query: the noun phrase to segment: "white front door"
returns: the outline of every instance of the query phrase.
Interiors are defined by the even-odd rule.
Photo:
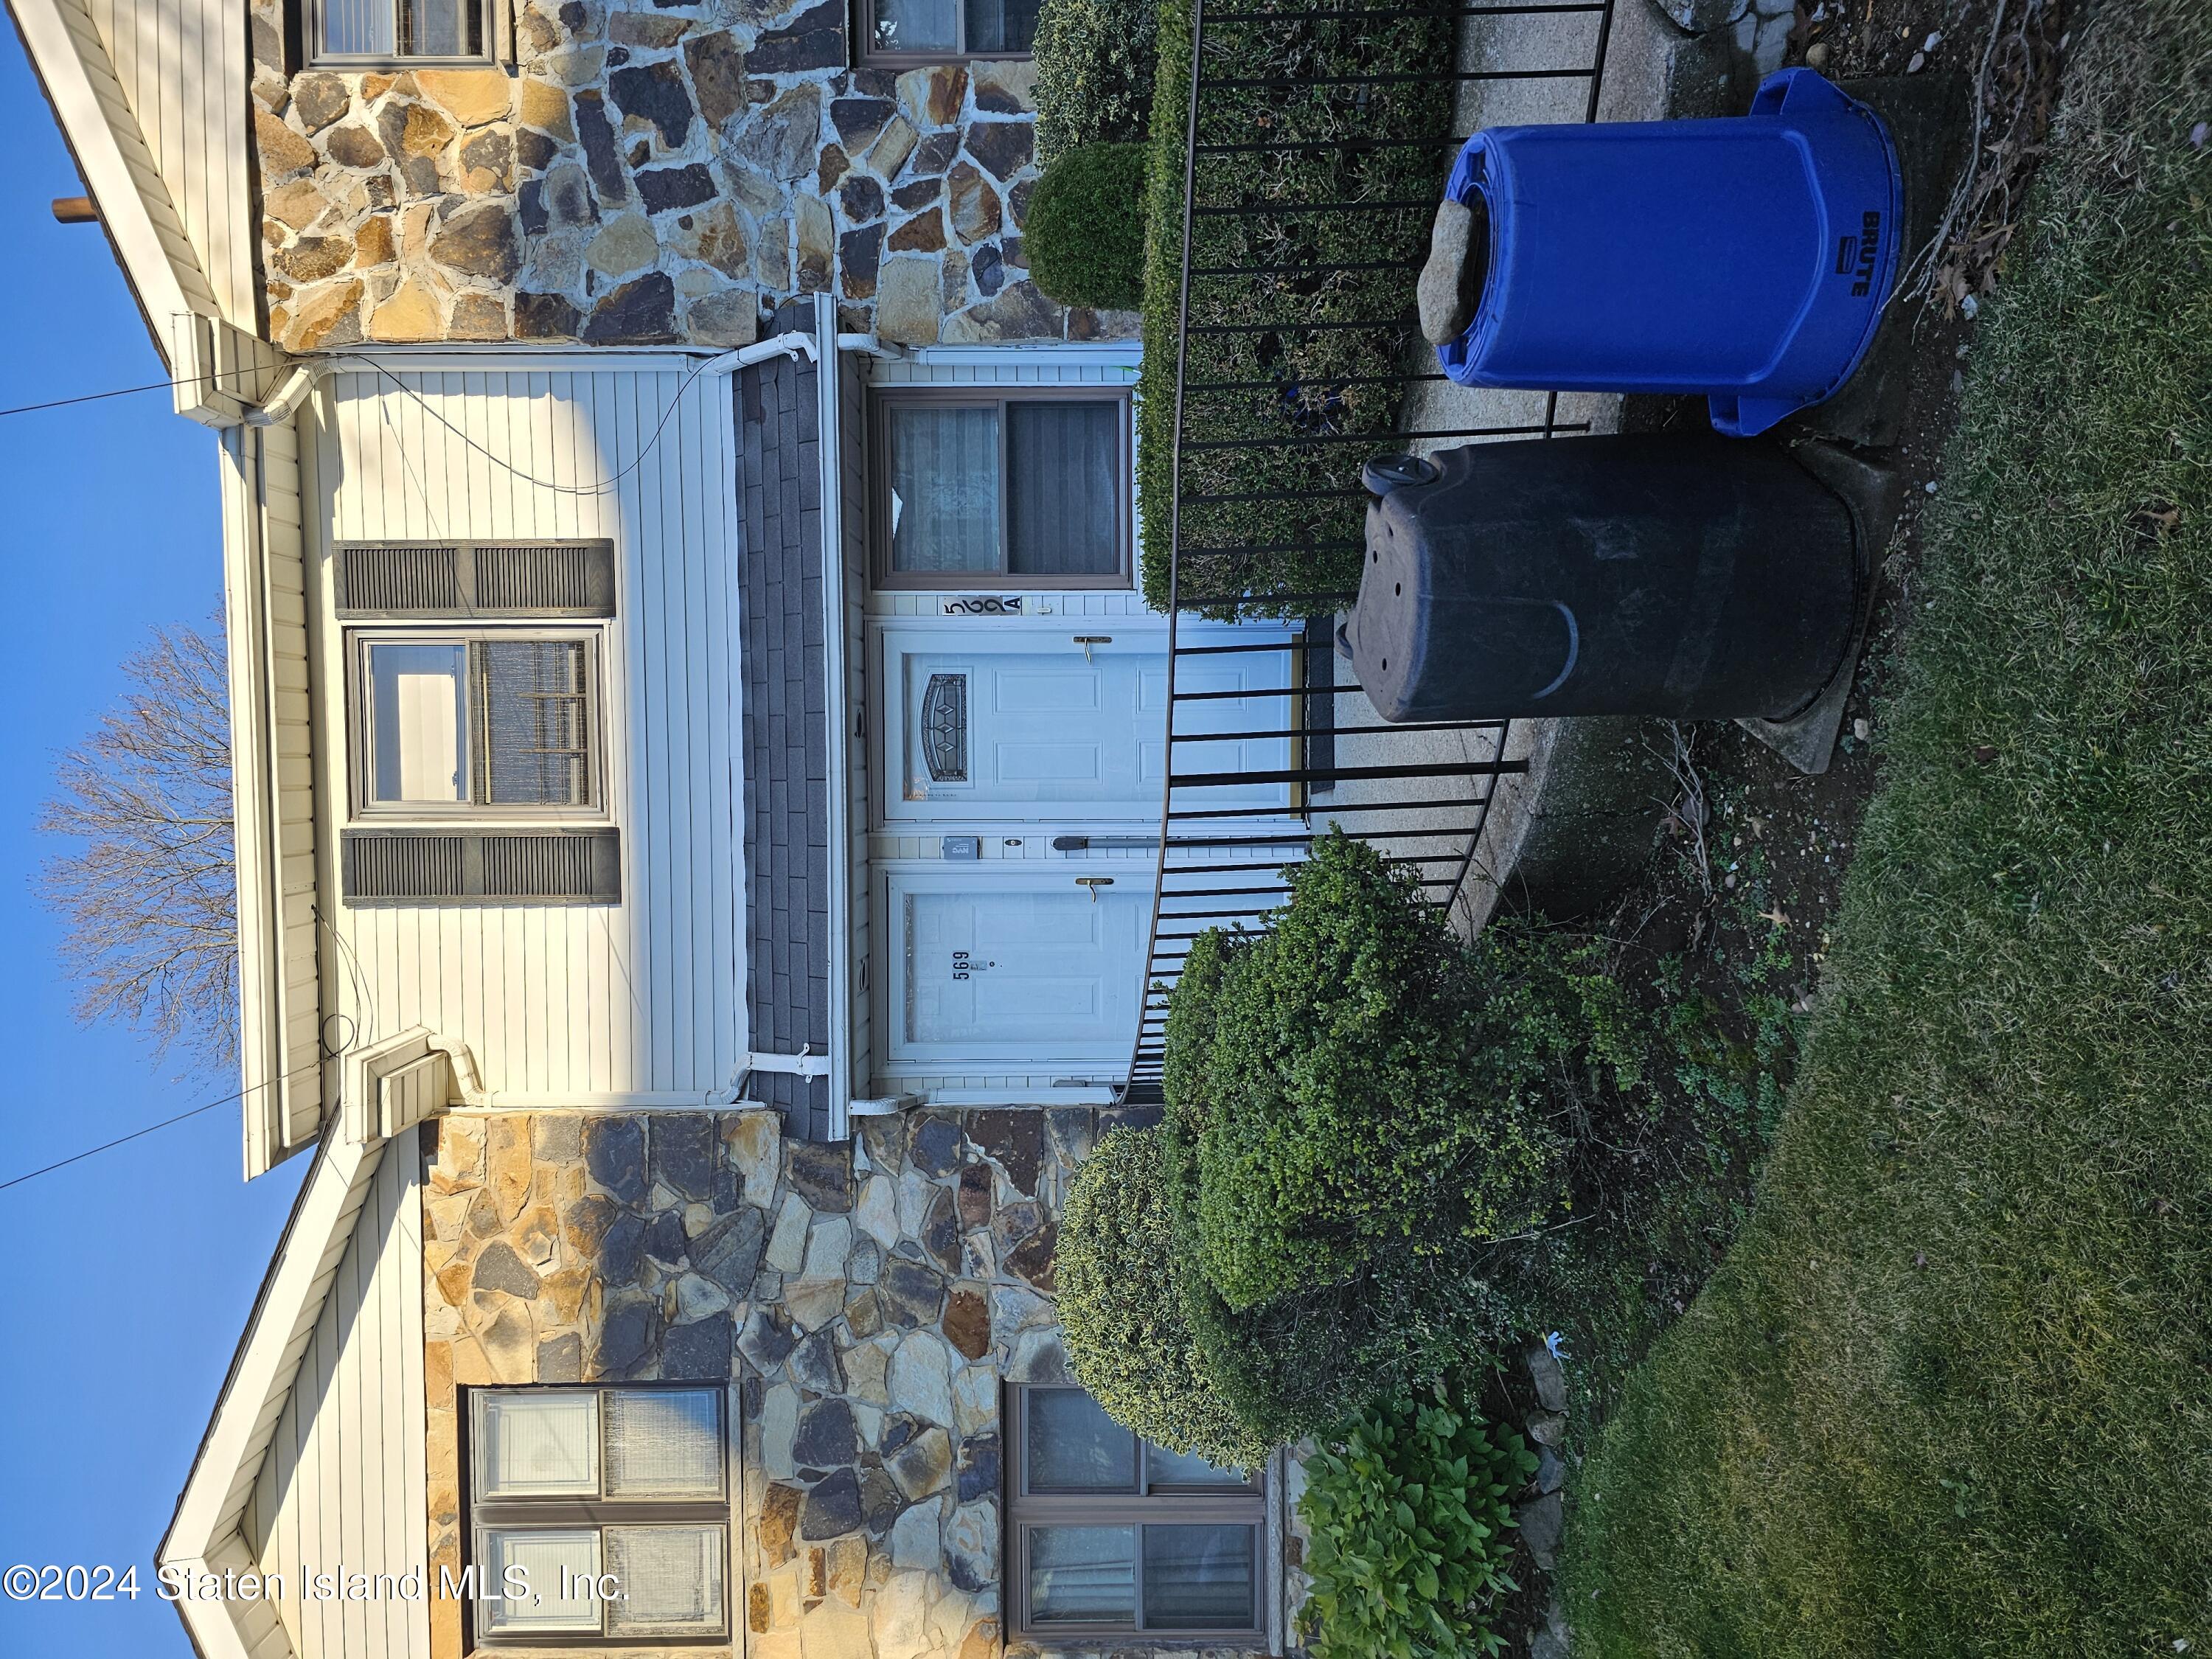
[[[890,823],[950,822],[1158,822],[1167,763],[1167,661],[1162,630],[1124,618],[1091,625],[1073,617],[1050,629],[885,628],[882,634],[884,821]],[[1291,670],[1289,652],[1186,658],[1180,688],[1184,692],[1278,690]],[[1185,702],[1176,722],[1180,733],[1284,730],[1291,724],[1288,696],[1260,695]],[[1177,745],[1182,771],[1281,770],[1291,752],[1285,737]],[[1237,805],[1290,804],[1286,785],[1273,782],[1237,787]],[[1229,805],[1231,795],[1209,790],[1206,805]]]
[[[884,998],[890,1029],[884,1058],[894,1071],[1073,1069],[1085,1075],[1115,1073],[1127,1062],[1134,1039],[1151,889],[1150,868],[1133,860],[1109,865],[1070,860],[1032,867],[1018,863],[948,865],[940,871],[893,870],[883,878],[890,937],[899,944],[890,955]]]
[[[1141,817],[1157,813],[1164,760],[1164,716],[1161,708],[1160,654],[1115,641],[1024,632],[1013,639],[887,632],[885,684],[892,703],[885,726],[886,819],[915,821],[1012,817],[1030,821]]]
[[[1011,621],[886,621],[877,632],[878,827],[895,836],[969,843],[968,858],[888,864],[878,876],[878,947],[872,977],[883,1030],[877,1069],[886,1075],[1120,1075],[1136,1040],[1169,744],[1166,634],[1155,618],[1059,617]],[[1178,672],[1178,690],[1218,694],[1178,705],[1177,774],[1281,773],[1291,757],[1290,708],[1288,648],[1186,656]],[[1178,824],[1178,833],[1261,834],[1293,826],[1289,787],[1279,779],[1178,793],[1181,806],[1285,813]],[[1251,632],[1187,623],[1208,643],[1250,637]]]

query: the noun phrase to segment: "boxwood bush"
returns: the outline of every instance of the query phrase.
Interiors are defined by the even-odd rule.
[[[1297,441],[1370,434],[1384,448],[1397,423],[1401,391],[1368,378],[1395,369],[1410,348],[1413,284],[1449,161],[1450,81],[1425,72],[1449,66],[1451,17],[1403,7],[1351,8],[1336,15],[1268,22],[1207,21],[1208,82],[1198,118],[1200,143],[1279,144],[1271,151],[1198,155],[1193,181],[1200,203],[1260,207],[1258,214],[1194,218],[1189,252],[1192,267],[1388,263],[1387,267],[1194,277],[1189,320],[1199,326],[1270,321],[1360,324],[1352,327],[1191,334],[1187,343],[1185,430],[1201,440],[1265,439],[1261,447],[1186,451],[1183,459],[1182,545],[1263,550],[1184,556],[1179,604],[1217,615],[1303,615],[1296,593],[1351,588],[1357,581],[1363,502],[1351,489],[1370,446]],[[1189,0],[1161,0],[1147,186],[1145,356],[1139,386],[1138,460],[1146,593],[1156,607],[1167,605],[1182,241],[1182,196],[1192,58]],[[1316,150],[1292,147],[1344,139],[1433,137],[1436,145]],[[1402,81],[1324,87],[1317,78],[1409,73]],[[1217,87],[1215,79],[1306,82],[1293,86]],[[1200,390],[1209,382],[1243,382],[1234,390]],[[1280,499],[1218,499],[1284,491]]]
[[[1190,1238],[1198,1269],[1232,1310],[1250,1309],[1284,1295],[1335,1285],[1386,1253],[1432,1254],[1527,1231],[1558,1204],[1561,1133],[1553,1121],[1557,1090],[1583,1048],[1570,1007],[1572,994],[1541,954],[1464,947],[1399,868],[1340,830],[1316,842],[1310,859],[1287,871],[1291,896],[1260,933],[1214,939],[1191,992],[1171,994],[1168,1061],[1177,1127],[1194,1148],[1195,1194]]]
[[[1487,1615],[1498,1600],[1517,1587],[1505,1571],[1511,1553],[1510,1497],[1534,1471],[1535,1461],[1516,1434],[1493,1431],[1462,1395],[1438,1383],[1423,1394],[1400,1396],[1353,1417],[1306,1462],[1307,1488],[1298,1507],[1311,1535],[1304,1565],[1313,1585],[1302,1616],[1314,1659],[1458,1659],[1458,1656],[1498,1653],[1504,1644]]]
[[[1073,1178],[1063,1210],[1056,1254],[1059,1316],[1075,1377],[1112,1418],[1138,1433],[1178,1451],[1193,1451],[1221,1466],[1250,1466],[1264,1455],[1272,1441],[1255,1433],[1219,1395],[1185,1316],[1163,1130],[1118,1130],[1103,1137]]]
[[[1142,141],[1149,128],[1158,41],[1155,0],[1042,0],[1032,51],[1036,64],[1036,144],[1039,161],[1046,166],[1081,143]]]
[[[1140,144],[1097,142],[1070,148],[1049,163],[1036,186],[1024,228],[1030,268],[1039,289],[1064,304],[1123,310],[1135,308],[1143,298],[1145,225],[1140,212],[1147,154]]]

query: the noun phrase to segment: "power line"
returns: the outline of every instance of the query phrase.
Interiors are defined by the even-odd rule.
[[[638,468],[655,447],[681,404],[684,395],[714,360],[704,357],[684,380],[645,444],[625,466],[597,485],[568,485],[538,477],[524,471],[507,458],[498,455],[448,419],[415,389],[374,360],[356,356],[345,361],[373,370],[416,402],[429,417],[445,428],[466,446],[522,483],[555,493],[581,496],[594,496],[611,493],[625,477]]]
[[[240,1091],[209,1103],[27,1173],[0,1182],[0,1192],[88,1158],[166,1127],[242,1099],[246,1091]]]
[[[221,1107],[240,1102],[249,1094],[319,1068],[320,1060],[295,1069],[283,1079],[272,1078],[207,1103],[42,1167],[0,1182],[1,1192]]]
[[[212,381],[219,377],[199,375],[33,404],[0,410],[0,417],[55,409],[152,391]]]

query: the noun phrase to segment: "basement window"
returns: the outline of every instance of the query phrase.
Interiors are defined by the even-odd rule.
[[[318,65],[356,65],[434,63],[482,64],[492,59],[492,31],[489,15],[494,0],[306,0],[312,58]]]
[[[1012,1559],[1007,1581],[1016,1635],[1031,1643],[1089,1646],[1125,1643],[1134,1633],[1155,1640],[1202,1640],[1211,1646],[1244,1646],[1265,1640],[1261,1613],[1266,1529],[1264,1481],[1256,1473],[1216,1468],[1199,1457],[1151,1443],[1113,1422],[1084,1390],[1067,1387],[1022,1387],[1012,1390],[1014,1477],[1008,1522]]]
[[[731,1492],[726,1395],[721,1389],[668,1387],[474,1389],[468,1391],[469,1565],[476,1569],[471,1615],[477,1647],[727,1643]]]
[[[859,0],[855,24],[862,64],[922,66],[975,58],[1024,58],[1031,57],[1039,11],[1039,0]]]

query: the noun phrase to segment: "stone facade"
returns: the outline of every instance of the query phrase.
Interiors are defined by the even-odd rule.
[[[843,0],[514,0],[515,68],[285,73],[282,0],[251,0],[263,264],[270,337],[294,351],[374,342],[536,340],[733,346],[756,338],[763,317],[796,294],[834,291],[844,327],[905,344],[1116,337],[1135,331],[1133,317],[1057,307],[1028,280],[1020,228],[1034,181],[1032,65],[1024,61],[893,70],[851,70]]]
[[[1068,1176],[1111,1111],[1029,1109],[869,1118],[849,1145],[789,1140],[775,1112],[447,1116],[425,1132],[424,1241],[431,1570],[459,1566],[459,1384],[734,1378],[740,1385],[744,1478],[740,1507],[744,1650],[757,1659],[1021,1659],[1034,1650],[1006,1644],[1001,1626],[1002,1382],[1068,1381],[1052,1298],[1057,1215]],[[434,1653],[459,1659],[458,1603],[433,1606]]]

